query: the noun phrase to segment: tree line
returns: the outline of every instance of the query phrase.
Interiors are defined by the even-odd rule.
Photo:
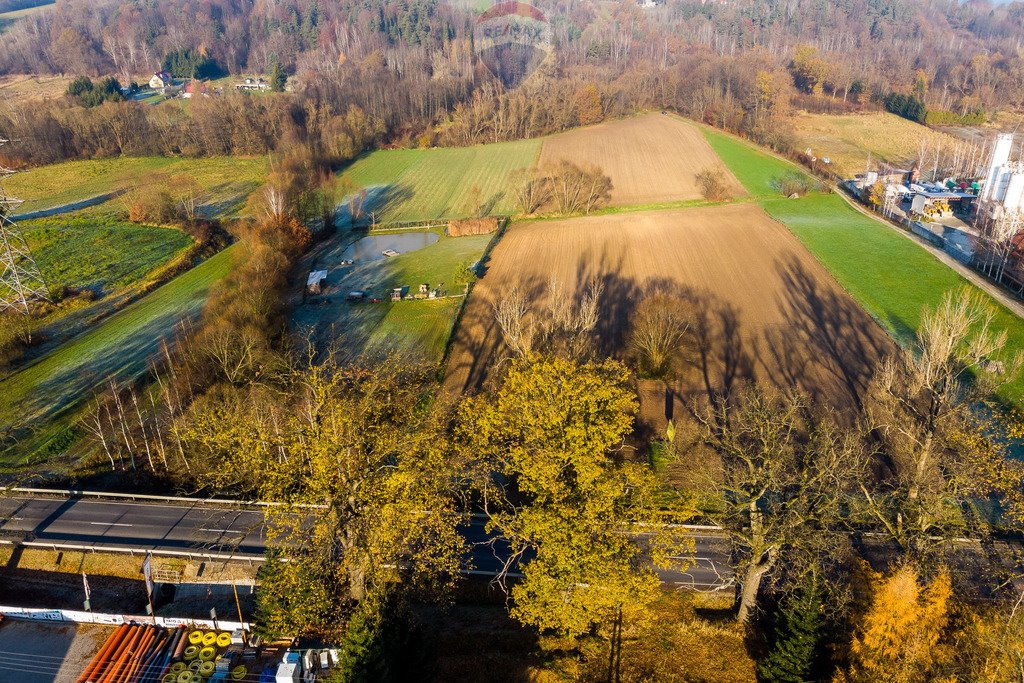
[[[326,107],[336,116],[355,106],[379,125],[378,139],[402,146],[461,145],[534,137],[645,109],[664,108],[743,134],[784,151],[792,146],[784,119],[792,106],[889,109],[918,120],[968,121],[1003,108],[1024,106],[1024,64],[1014,41],[1023,29],[1019,5],[900,3],[899,11],[878,3],[856,0],[821,10],[799,1],[791,14],[771,11],[755,2],[701,4],[687,0],[647,11],[623,2],[606,16],[578,3],[554,3],[545,7],[559,48],[521,88],[504,92],[473,56],[471,13],[426,0],[397,3],[318,3],[312,0],[278,3],[257,18],[246,6],[176,2],[154,5],[65,2],[10,29],[0,50],[0,72],[48,72],[59,54],[62,72],[80,75],[118,74],[124,83],[165,63],[183,73],[213,63],[232,73],[280,68],[299,75],[302,92],[278,98],[200,98],[187,107],[140,107],[127,102],[86,113],[65,103],[9,105],[0,112],[0,134],[29,141],[19,156],[31,164],[99,155],[152,153],[195,155],[284,151],[283,139],[318,137],[320,123],[307,113]],[[174,26],[175,43],[164,40]]]

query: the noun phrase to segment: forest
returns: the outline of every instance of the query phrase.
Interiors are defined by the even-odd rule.
[[[268,73],[279,65],[303,86],[274,102],[227,97],[184,111],[117,101],[85,111],[73,101],[5,105],[0,111],[0,134],[25,141],[18,161],[37,165],[63,159],[126,154],[257,154],[285,148],[293,141],[342,146],[348,133],[338,119],[355,107],[381,127],[376,141],[403,146],[460,145],[537,136],[643,109],[668,108],[788,152],[793,144],[780,120],[792,106],[834,112],[885,108],[916,120],[978,122],[1000,110],[1024,105],[1024,62],[1020,50],[1024,11],[1021,4],[918,2],[907,0],[823,3],[809,1],[710,3],[673,0],[652,9],[619,2],[606,14],[585,1],[544,4],[558,50],[523,88],[505,92],[473,57],[471,12],[429,0],[382,3],[367,2],[197,2],[124,3],[63,0],[54,7],[21,20],[6,32],[0,47],[0,74],[114,75],[125,85],[185,55],[211,73]]]

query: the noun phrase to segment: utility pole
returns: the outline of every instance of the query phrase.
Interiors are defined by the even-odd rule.
[[[13,210],[21,201],[7,196],[3,188],[3,181],[16,171],[0,165],[0,314],[10,310],[27,315],[30,311],[30,303],[34,300],[49,300],[48,290],[26,240],[18,227],[10,217]],[[7,140],[0,138],[0,146],[7,143]]]

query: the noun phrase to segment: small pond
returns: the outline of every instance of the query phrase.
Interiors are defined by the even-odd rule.
[[[379,260],[386,258],[383,252],[390,251],[402,254],[424,248],[438,241],[438,235],[432,232],[412,232],[396,234],[370,235],[363,237],[347,247],[342,256],[342,260],[350,260],[354,262],[363,262]]]

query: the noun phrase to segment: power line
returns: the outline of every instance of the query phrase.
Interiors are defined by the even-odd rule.
[[[10,217],[11,211],[22,202],[6,195],[2,182],[15,172],[0,165],[0,313],[12,310],[24,314],[30,313],[30,303],[35,300],[49,301],[48,290],[39,268],[21,231]],[[9,141],[0,138],[0,147]]]

